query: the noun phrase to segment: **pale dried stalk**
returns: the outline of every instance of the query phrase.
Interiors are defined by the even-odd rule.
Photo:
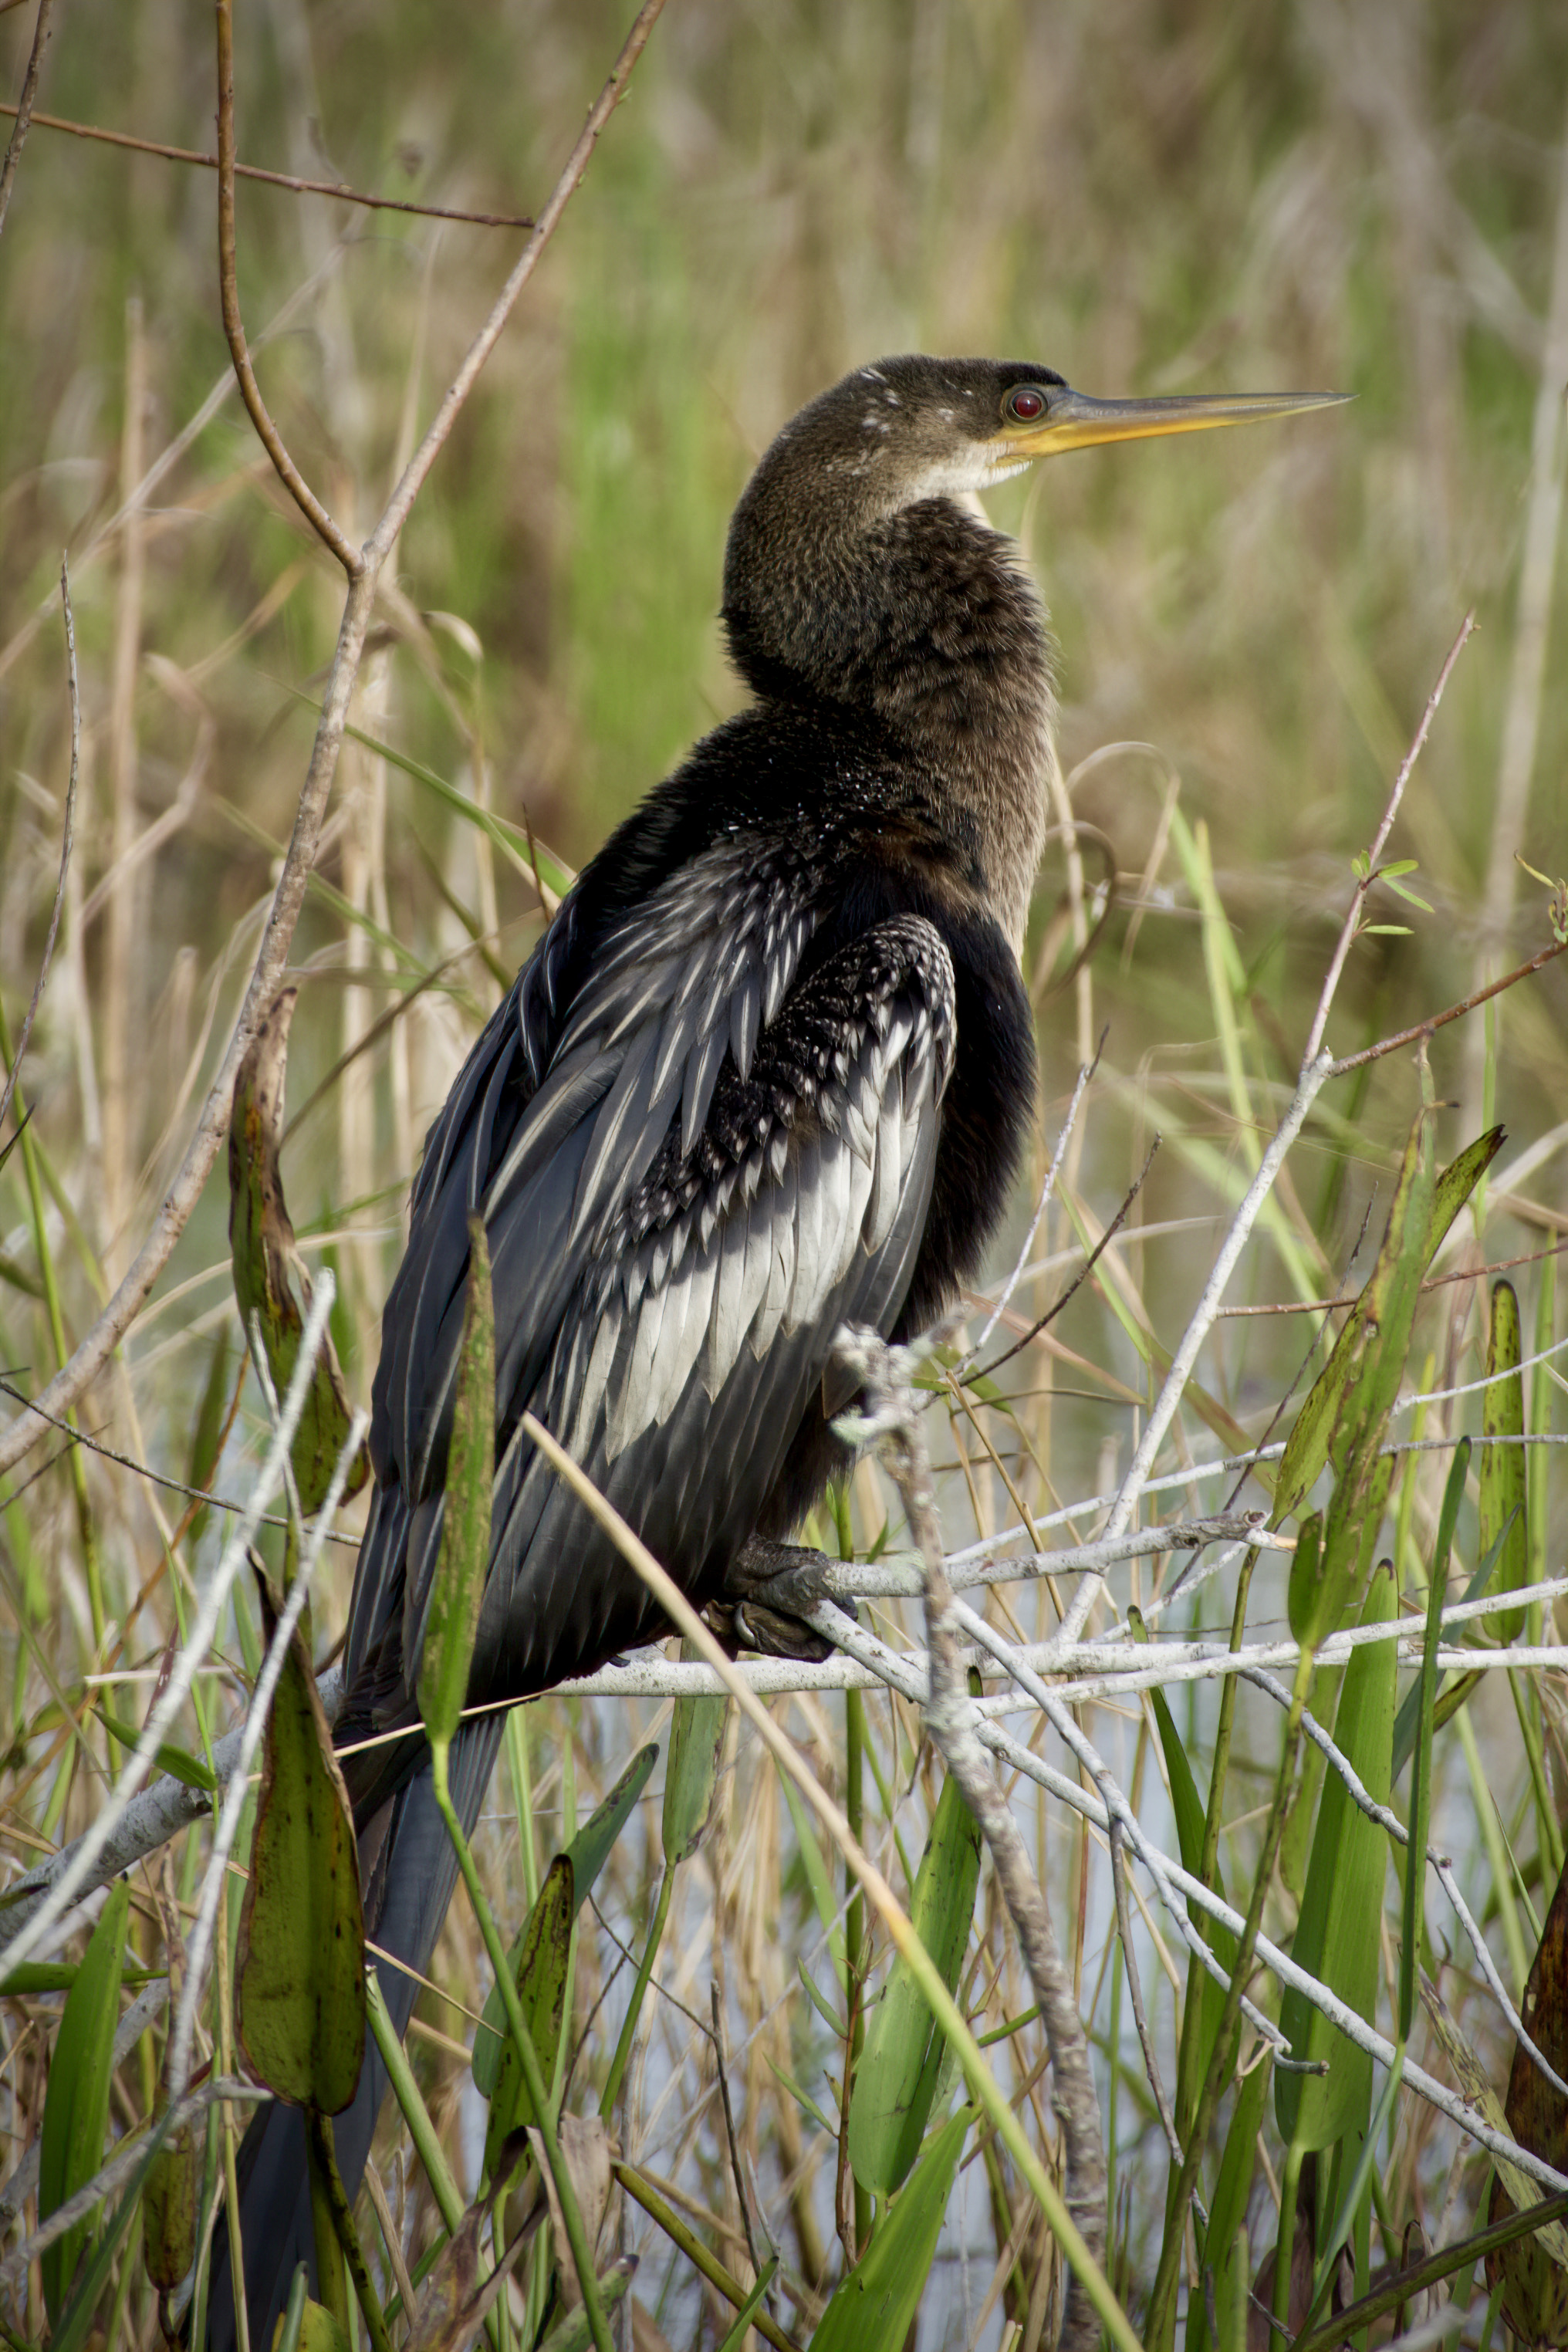
[[[908,1958],[923,1949],[886,1878],[862,1847],[841,1808],[830,1797],[692,1607],[690,1601],[575,1461],[531,1413],[523,1413],[521,1426],[530,1440],[616,1544],[679,1632],[688,1637],[717,1673],[773,1757],[795,1781],[883,1920],[896,1948]],[[1120,2352],[1142,2352],[1136,2336],[1070,2209],[1059,2197],[986,2065],[964,2020],[938,1976],[922,1979],[921,1989],[956,2051],[973,2091],[1016,2163],[1097,2317]],[[1098,2221],[1103,2242],[1103,2193]]]
[[[1508,692],[1494,799],[1489,824],[1490,846],[1473,975],[1474,986],[1484,983],[1488,967],[1505,949],[1517,887],[1516,854],[1524,847],[1530,793],[1540,733],[1557,552],[1568,471],[1568,425],[1563,413],[1564,383],[1568,380],[1568,129],[1566,125],[1559,153],[1552,275],[1533,414],[1530,474]],[[1468,1127],[1479,1122],[1486,1041],[1479,1032],[1468,1043],[1463,1095]]]
[[[279,987],[335,772],[345,722],[374,605],[376,577],[472,386],[562,217],[662,9],[663,0],[645,1],[521,257],[479,333],[364,551],[362,567],[351,579],[320,720],[288,850],[240,1013],[186,1151],[143,1244],[108,1306],[37,1401],[48,1414],[62,1415],[101,1369],[155,1283],[187,1222],[226,1135],[235,1077],[264,1010]],[[0,1433],[0,1475],[14,1467],[45,1435],[50,1423],[29,1408]]]
[[[99,1065],[101,1090],[100,1234],[105,1270],[112,1280],[123,1270],[123,1245],[134,1212],[135,1136],[133,1108],[139,1096],[131,1065],[132,1040],[142,1033],[133,1001],[140,982],[137,966],[139,887],[125,866],[137,830],[135,694],[140,657],[145,569],[144,512],[138,508],[129,514],[121,540],[112,659],[110,719],[110,811],[109,867],[121,877],[108,898],[105,960],[101,983],[102,1036]],[[126,501],[144,471],[143,442],[147,394],[146,345],[141,300],[134,294],[126,300],[125,408],[121,452],[121,495]]]
[[[1401,2081],[1489,2153],[1505,2155],[1548,2191],[1568,2189],[1568,2177],[1486,2123],[1462,2096],[1406,2056]],[[1297,1990],[1352,2042],[1384,2067],[1393,2066],[1396,2054],[1393,2044],[1261,1932],[1256,1939],[1255,1956],[1286,1988]],[[1004,1766],[1030,1780],[1108,1837],[1111,1820],[1100,1794],[1057,1771],[1048,1762],[994,1722],[980,1721],[976,1738]],[[1234,1936],[1239,1937],[1247,1925],[1241,1914],[1172,1856],[1163,1855],[1163,1868],[1173,1890]],[[880,1679],[916,1706],[923,1703],[925,1686],[921,1660],[882,1650]],[[847,1634],[828,1622],[835,1612],[826,1607],[813,1622],[832,1638],[852,1641],[858,1651],[868,1647],[868,1636],[852,1627]],[[1476,1664],[1488,1654],[1467,1650],[1439,1663]],[[1496,1653],[1504,1665],[1518,1663],[1519,1653]],[[1076,1695],[1064,1688],[1058,1694],[1064,1703]],[[1319,1662],[1327,1663],[1326,1644]]]
[[[1045,1900],[1012,1811],[979,1741],[953,1591],[945,1570],[937,1502],[910,1381],[917,1355],[864,1329],[840,1333],[835,1353],[864,1386],[868,1408],[862,1433],[882,1437],[884,1463],[900,1493],[923,1566],[930,1686],[925,1727],[984,1833],[1020,1946],[1052,2053],[1054,2106],[1062,2132],[1065,2201],[1094,2261],[1104,2265],[1107,2181],[1103,2136],[1086,2037]],[[1100,2322],[1075,2270],[1066,2291],[1058,2352],[1095,2352]]]
[[[68,560],[62,557],[60,585],[67,646],[70,748],[58,877],[39,970],[16,1042],[12,1065],[0,1093],[0,1133],[4,1128],[49,972],[67,891],[74,839],[81,733],[81,714],[74,619],[69,593]]]

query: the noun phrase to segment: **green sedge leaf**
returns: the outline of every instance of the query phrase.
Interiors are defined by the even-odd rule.
[[[110,2105],[113,2044],[129,1919],[130,1888],[122,1878],[111,1888],[65,2005],[47,2076],[40,2139],[37,2213],[45,2221],[95,2176],[103,2163]],[[80,2222],[52,2242],[40,2258],[46,2305],[52,2323],[59,2321],[79,2262],[93,2233],[91,2223]]]
[[[491,1504],[494,1475],[495,1334],[489,1254],[482,1220],[469,1222],[470,1260],[447,1471],[440,1549],[423,1633],[418,1688],[419,1706],[432,1746],[449,1746],[467,1700],[468,1678],[489,1561]]]
[[[1327,1766],[1292,1953],[1297,1964],[1326,1983],[1356,2015],[1370,2019],[1376,2006],[1384,1882],[1388,1858],[1387,1833],[1355,1805],[1332,1763]],[[1276,2072],[1276,2113],[1282,2137],[1306,2148],[1322,2148],[1365,2128],[1371,2109],[1371,2056],[1348,2042],[1300,1993],[1287,1988],[1279,2017],[1295,2058],[1329,2060],[1325,2077]],[[1333,1738],[1373,1801],[1386,1806],[1390,1789],[1396,1646],[1387,1640],[1359,1646],[1345,1667]],[[1386,1563],[1371,1580],[1362,1623],[1391,1622],[1397,1603],[1392,1570]]]
[[[809,2352],[901,2352],[925,2290],[963,2145],[973,2114],[965,2106],[934,2135],[901,2192],[893,2200],[863,2256],[837,2290],[810,2340]]]
[[[220,1785],[217,1777],[205,1762],[174,1743],[159,1742],[153,1759],[159,1772],[210,1794],[216,1792]],[[120,1744],[132,1751],[139,1747],[142,1731],[135,1724],[125,1722],[100,1707],[98,1712],[106,1730]]]
[[[888,2195],[900,2188],[919,2156],[937,2090],[946,2041],[908,1963],[897,1956],[871,2021],[855,2076],[848,2118],[848,2158],[858,2182],[874,2194]],[[910,1921],[951,1994],[957,1987],[969,1938],[979,1880],[981,1835],[978,1823],[952,1777],[945,1779],[912,1890]]]
[[[1487,1368],[1489,1382],[1482,1398],[1482,1444],[1478,1472],[1479,1549],[1500,1547],[1495,1583],[1499,1594],[1516,1591],[1529,1580],[1526,1449],[1521,1441],[1524,1433],[1524,1387],[1521,1369],[1522,1340],[1517,1297],[1510,1283],[1500,1279],[1492,1286]],[[1512,1643],[1523,1630],[1526,1612],[1520,1608],[1486,1615],[1482,1624],[1491,1639]],[[1487,1444],[1486,1439],[1515,1442]]]

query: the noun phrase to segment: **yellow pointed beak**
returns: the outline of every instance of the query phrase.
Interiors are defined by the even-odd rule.
[[[1047,391],[1047,409],[1037,420],[1004,419],[1000,446],[1009,457],[1033,458],[1105,443],[1205,430],[1257,422],[1338,404],[1353,396],[1331,394],[1295,394],[1248,395],[1199,395],[1100,400],[1065,387]]]

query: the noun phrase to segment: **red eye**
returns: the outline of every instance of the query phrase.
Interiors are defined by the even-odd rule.
[[[1045,395],[1038,390],[1028,387],[1018,387],[1008,394],[1004,404],[1005,415],[1014,421],[1030,423],[1038,420],[1045,413],[1047,405]]]

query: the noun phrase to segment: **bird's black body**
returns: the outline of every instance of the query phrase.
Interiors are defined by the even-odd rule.
[[[845,1455],[827,1423],[847,1401],[828,1371],[834,1333],[847,1321],[902,1335],[923,1326],[974,1272],[1005,1202],[1036,1100],[1032,1020],[1017,962],[1045,821],[1053,710],[1044,615],[1010,544],[984,522],[972,494],[1037,454],[1038,416],[1092,409],[1049,371],[1023,363],[906,359],[859,371],[800,414],[764,457],[735,514],[725,568],[724,624],[753,705],[709,736],[588,866],[478,1044],[430,1135],[414,1192],[408,1252],[387,1300],[371,1441],[377,1486],[350,1611],[340,1745],[419,1721],[413,1692],[440,1533],[443,1478],[473,1215],[485,1218],[497,1308],[497,1457],[491,1556],[469,1695],[474,1705],[531,1695],[662,1630],[644,1587],[525,1438],[525,1408],[553,1432],[699,1605],[716,1596],[750,1538],[787,1537]],[[455,1876],[419,1737],[346,1756],[373,1937],[418,1971],[426,1967]],[[241,2151],[251,2342],[266,2343],[310,2231],[299,2118],[272,2108]],[[474,1820],[500,1738],[495,1714],[467,1724],[453,1752],[453,1794]],[[337,2139],[353,2194],[384,2083],[374,2056]],[[226,2352],[234,2322],[219,2263],[211,2340]],[[413,2005],[410,1982],[381,1970],[400,2028]]]

